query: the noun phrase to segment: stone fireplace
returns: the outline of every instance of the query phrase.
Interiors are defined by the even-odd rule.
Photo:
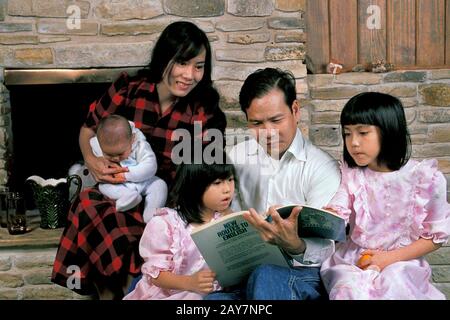
[[[138,69],[132,68],[110,68],[108,69],[5,69],[4,83],[9,92],[10,117],[11,121],[9,130],[12,136],[9,140],[10,151],[5,158],[8,172],[8,185],[10,189],[23,192],[28,190],[24,186],[25,179],[31,175],[39,175],[45,179],[66,177],[71,165],[83,159],[78,146],[78,136],[79,130],[87,114],[90,103],[100,97],[106,91],[110,84],[119,73],[125,71],[132,74]]]

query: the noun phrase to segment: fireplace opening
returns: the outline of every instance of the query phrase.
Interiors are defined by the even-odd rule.
[[[82,161],[82,155],[79,147],[78,138],[80,128],[84,122],[90,104],[102,96],[121,72],[125,71],[132,75],[136,73],[139,68],[111,68],[107,69],[53,69],[5,70],[5,85],[9,92],[11,112],[11,131],[12,136],[10,149],[12,153],[7,160],[7,168],[9,175],[7,186],[12,190],[24,192],[28,208],[34,208],[30,188],[25,184],[25,180],[32,175],[38,175],[45,179],[66,177],[70,166],[77,162]]]
[[[66,177],[70,166],[76,162],[83,159],[79,148],[78,139],[79,130],[87,114],[90,103],[105,93],[111,83],[90,83],[88,84],[56,84],[34,85],[21,85],[7,86],[10,94],[11,114],[12,146],[13,153],[10,159],[9,167],[10,173],[8,184],[11,189],[19,191],[25,191],[24,184],[26,178],[32,175],[38,175],[45,179]]]

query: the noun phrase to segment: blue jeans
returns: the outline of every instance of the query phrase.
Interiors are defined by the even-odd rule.
[[[205,300],[237,300],[241,299],[254,300],[311,300],[328,299],[320,278],[320,267],[301,267],[289,268],[272,265],[261,265],[252,272],[246,284],[235,288],[230,292],[221,291],[209,294],[205,298]]]
[[[133,278],[129,288],[128,289],[128,290],[127,294],[133,291],[135,288],[137,284],[142,277],[143,275],[141,274]]]

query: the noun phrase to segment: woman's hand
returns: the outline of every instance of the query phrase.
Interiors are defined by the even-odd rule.
[[[128,168],[122,167],[116,163],[111,162],[102,157],[97,157],[93,156],[85,159],[85,164],[94,178],[97,182],[117,184],[126,182],[124,173],[128,172]]]
[[[102,157],[96,157],[92,151],[92,148],[90,144],[90,139],[95,136],[95,131],[90,128],[82,126],[80,130],[79,141],[80,149],[82,153],[84,160],[85,164],[94,178],[97,182],[108,183],[114,183],[112,184],[122,183],[126,181],[125,177],[123,173],[128,171],[128,169],[121,167],[117,164],[109,161]]]
[[[306,248],[303,240],[298,235],[298,216],[301,210],[301,207],[295,207],[288,218],[284,219],[279,215],[274,206],[269,208],[268,214],[273,218],[271,224],[267,221],[253,209],[249,209],[249,213],[246,213],[242,216],[259,231],[262,239],[267,242],[281,247],[289,253],[292,254],[299,254],[304,252]]]
[[[188,288],[189,286],[189,291],[195,292],[201,294],[207,294],[213,291],[214,287],[213,283],[215,279],[215,273],[209,270],[201,270],[194,274],[189,277],[189,281]]]

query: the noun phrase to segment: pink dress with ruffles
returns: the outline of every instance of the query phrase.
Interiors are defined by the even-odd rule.
[[[139,244],[140,254],[144,260],[141,270],[143,275],[133,291],[124,297],[124,300],[162,300],[166,299],[177,300],[199,300],[203,298],[202,294],[186,291],[164,289],[152,284],[152,279],[157,278],[161,271],[169,271],[175,274],[182,275],[191,275],[203,269],[209,269],[204,259],[197,248],[190,235],[192,228],[191,224],[187,225],[181,218],[175,210],[167,208],[157,209],[157,211],[154,216],[147,224]],[[217,218],[217,213],[214,218]]]
[[[450,230],[450,206],[447,202],[446,179],[438,170],[436,160],[425,160],[421,162],[411,160],[398,171],[386,173],[376,172],[366,168],[362,169],[358,168],[351,169],[342,164],[342,181],[338,191],[328,206],[334,209],[350,223],[350,235],[346,242],[338,244],[335,253],[322,264],[321,271],[322,279],[331,299],[357,299],[361,300],[378,299],[445,299],[444,295],[430,283],[432,269],[423,257],[416,259],[394,263],[388,266],[380,272],[373,270],[362,270],[356,266],[361,252],[367,249],[392,250],[407,246],[420,238],[432,239],[434,243],[446,243]]]

